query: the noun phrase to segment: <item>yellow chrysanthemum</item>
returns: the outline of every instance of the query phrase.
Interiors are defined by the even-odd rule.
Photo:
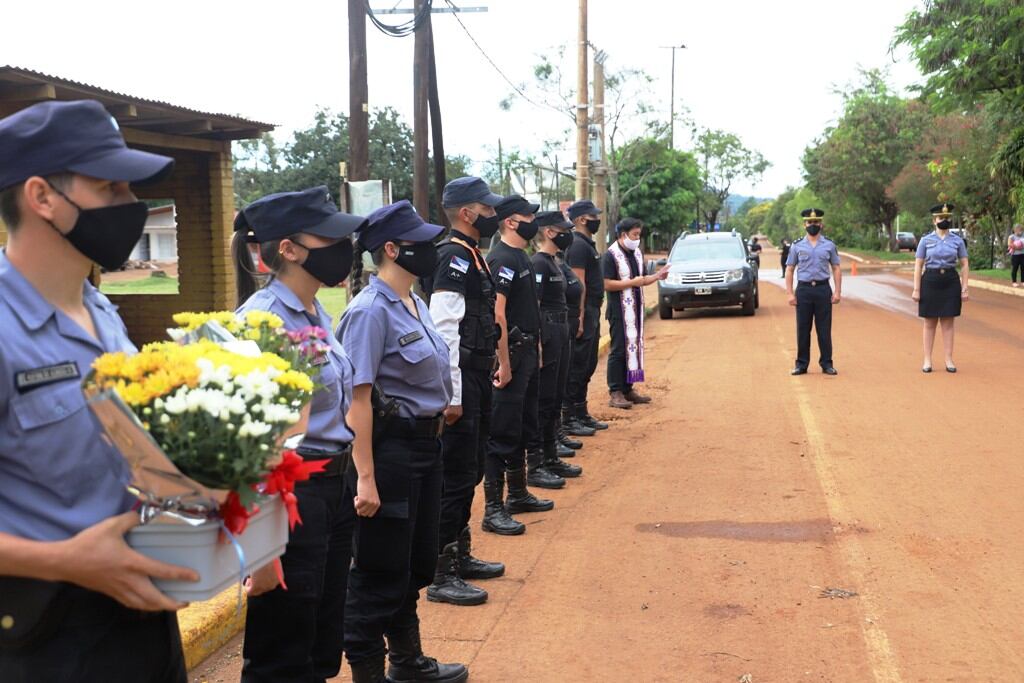
[[[288,370],[275,378],[275,381],[282,386],[309,393],[313,392],[314,386],[312,380],[304,373],[292,370]]]
[[[265,324],[272,329],[277,329],[284,326],[283,320],[279,316],[267,311],[252,310],[245,313],[245,325],[249,328],[258,328]]]

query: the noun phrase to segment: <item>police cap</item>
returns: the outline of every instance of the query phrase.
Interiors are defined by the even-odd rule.
[[[956,207],[950,203],[942,203],[934,206],[930,209],[930,213],[935,216],[948,216],[952,214]]]
[[[366,225],[358,231],[357,239],[365,250],[375,251],[389,241],[396,242],[405,241],[415,243],[429,242],[444,232],[445,228],[425,222],[416,212],[409,200],[402,200],[372,211],[368,216]]]
[[[331,199],[326,186],[319,186],[303,190],[270,194],[254,201],[237,214],[234,223],[234,230],[252,230],[252,241],[261,243],[285,238],[296,233],[304,233],[332,239],[345,238],[361,228],[367,222],[363,217],[342,213]]]
[[[578,217],[586,215],[599,215],[603,212],[590,200],[579,200],[568,207],[568,215],[570,220],[575,221]]]
[[[449,208],[462,206],[472,203],[480,203],[493,208],[502,200],[501,196],[492,192],[486,182],[478,177],[469,176],[455,179],[449,182],[444,188],[442,198],[442,207]]]
[[[810,221],[819,220],[823,218],[825,214],[824,210],[816,208],[809,208],[801,211],[801,215],[805,221]]]
[[[561,211],[544,211],[536,214],[536,221],[539,228],[550,227],[564,229],[571,229],[573,226],[571,222],[567,220]]]
[[[539,209],[539,205],[530,203],[526,199],[519,195],[514,194],[503,198],[495,207],[497,219],[501,221],[515,214],[524,215],[531,215],[536,213]]]

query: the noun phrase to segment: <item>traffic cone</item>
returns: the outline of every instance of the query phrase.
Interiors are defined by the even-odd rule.
[[[856,261],[851,261],[851,276],[855,276],[858,274],[857,263]]]

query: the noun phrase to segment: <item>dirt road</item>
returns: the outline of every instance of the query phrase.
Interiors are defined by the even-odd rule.
[[[613,422],[612,429],[590,440],[575,462],[585,468],[584,477],[552,496],[558,503],[553,513],[521,516],[530,525],[524,537],[504,538],[474,531],[478,556],[507,562],[508,576],[484,583],[492,598],[482,607],[460,608],[422,603],[423,630],[430,655],[468,663],[477,683],[584,681],[735,682],[748,673],[753,683],[808,681],[1022,681],[1024,530],[1024,409],[1024,300],[978,290],[958,324],[958,375],[943,373],[940,350],[931,376],[920,373],[920,324],[910,314],[852,298],[835,309],[835,360],[840,376],[788,376],[794,350],[794,317],[779,286],[762,286],[760,310],[755,318],[716,312],[678,314],[673,321],[648,320],[648,384],[655,404],[613,414],[604,407],[603,364],[593,385],[594,413]],[[199,680],[238,680],[238,639],[193,674]]]

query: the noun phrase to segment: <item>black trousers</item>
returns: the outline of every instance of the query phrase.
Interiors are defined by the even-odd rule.
[[[446,427],[442,437],[443,463],[443,490],[440,509],[439,550],[456,540],[459,533],[469,522],[475,489],[483,478],[484,462],[492,408],[492,370],[461,368],[463,416],[452,425]]]
[[[567,395],[574,406],[578,407],[586,404],[590,379],[596,370],[598,361],[598,348],[600,332],[600,306],[587,303],[585,307],[584,316],[583,333],[582,337],[575,339],[572,360],[572,366],[569,373]]]
[[[494,390],[490,426],[485,465],[485,480],[490,481],[501,480],[506,470],[525,469],[525,453],[527,446],[538,430],[538,356],[536,348],[531,345],[520,347],[513,352],[511,358],[512,380],[503,388]]]
[[[580,320],[578,316],[578,309],[570,309],[567,325],[568,329],[568,336],[567,353],[564,364],[563,373],[565,377],[559,381],[559,388],[560,404],[564,410],[574,411],[574,399],[570,398],[569,389],[570,376],[575,358],[576,335],[579,328]]]
[[[68,681],[79,683],[133,683],[139,681],[158,683],[187,683],[187,678],[176,614],[168,612],[141,612],[127,608],[104,595],[75,586],[69,586],[62,591],[58,608],[65,611],[56,632],[40,641],[15,650],[0,649],[0,680],[4,683],[62,683]]]
[[[404,438],[385,436],[374,448],[375,479],[382,506],[373,517],[356,517],[353,545],[353,561],[349,576],[344,619],[345,651],[350,662],[355,663],[383,656],[386,651],[384,639],[385,634],[418,628],[417,602],[420,590],[432,582],[437,560],[439,514],[443,474],[440,438]],[[350,491],[356,491],[357,475],[353,466],[347,476]]]
[[[810,354],[810,337],[812,324],[816,331],[820,356],[819,364],[823,368],[833,366],[831,333],[832,313],[832,290],[830,284],[821,284],[814,286],[801,282],[796,288],[797,310],[797,336],[798,346],[796,366],[805,369],[809,366]]]
[[[1021,282],[1024,282],[1024,254],[1013,254],[1011,257],[1011,263],[1012,269],[1011,276],[1012,282],[1017,282],[1018,271],[1021,277]]]
[[[569,365],[571,343],[568,324],[557,320],[557,316],[549,321],[542,310],[542,346],[543,364],[538,373],[538,429],[528,445],[529,450],[545,450],[553,452],[556,447],[557,430],[561,417],[560,412]]]
[[[340,669],[344,638],[343,623],[355,517],[352,492],[347,492],[343,476],[314,476],[310,479],[296,484],[295,490],[302,522],[291,531],[285,553],[281,560],[287,590],[280,588],[249,599],[243,650],[244,661],[241,679],[243,683],[302,682],[324,681],[336,676]]]
[[[624,323],[621,315],[609,318],[610,346],[607,359],[607,381],[610,392],[620,392],[627,393],[632,390],[632,384],[627,382],[626,338]]]

